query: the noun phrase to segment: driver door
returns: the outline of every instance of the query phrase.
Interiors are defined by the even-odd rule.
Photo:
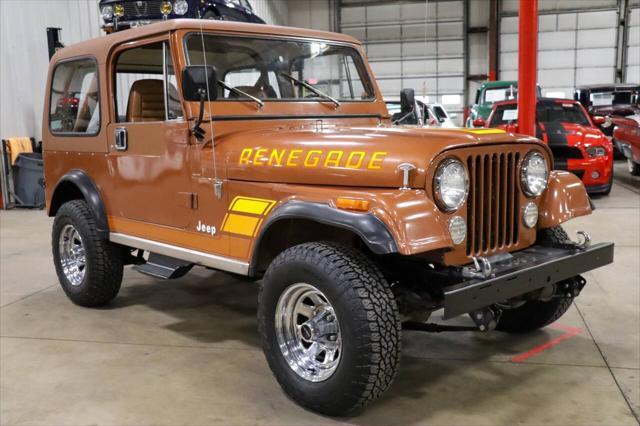
[[[133,221],[184,229],[190,224],[195,201],[191,187],[189,129],[184,115],[176,86],[176,80],[168,42],[165,38],[129,44],[114,55],[115,59],[112,66],[115,118],[108,127],[109,143],[109,163],[114,189],[109,196],[115,215],[124,222]]]

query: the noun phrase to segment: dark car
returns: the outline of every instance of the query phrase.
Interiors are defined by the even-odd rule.
[[[560,170],[567,170],[578,176],[583,182],[589,193],[607,195],[611,191],[613,176],[613,143],[598,129],[597,124],[604,122],[604,117],[600,116],[590,117],[580,103],[574,100],[549,98],[539,98],[537,103],[536,122],[536,137],[548,144],[554,156],[554,168]],[[495,103],[486,127],[495,127],[518,134],[517,113],[517,101],[506,101]]]
[[[638,114],[640,113],[640,84],[600,84],[598,85],[589,85],[577,87],[574,94],[574,99],[580,102],[587,110],[591,116],[618,116],[625,117]],[[609,137],[612,137],[614,128],[613,123],[609,120],[607,120],[598,127]]]
[[[100,0],[100,10],[104,24],[103,29],[108,33],[128,28],[135,27],[166,19],[189,18],[197,18],[265,24],[263,20],[254,13],[251,5],[248,0],[132,0]]]

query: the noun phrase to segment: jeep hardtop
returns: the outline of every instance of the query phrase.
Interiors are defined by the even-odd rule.
[[[550,149],[538,139],[494,129],[424,129],[393,126],[361,44],[347,35],[283,27],[200,20],[172,20],[105,36],[58,50],[50,65],[43,120],[47,213],[55,217],[52,233],[53,258],[61,286],[72,302],[86,307],[106,304],[119,293],[125,265],[162,280],[182,276],[196,265],[249,277],[260,282],[258,324],[266,360],[285,392],[303,406],[328,415],[347,415],[381,396],[393,380],[400,360],[401,329],[440,330],[447,326],[427,324],[428,315],[442,308],[445,319],[469,313],[476,329],[527,333],[559,319],[586,283],[580,274],[613,261],[612,243],[591,244],[586,232],[575,242],[559,226],[568,220],[591,213],[590,201],[580,180],[571,173],[554,170]],[[60,110],[60,99],[78,98],[78,108]]]

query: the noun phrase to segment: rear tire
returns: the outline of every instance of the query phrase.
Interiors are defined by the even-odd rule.
[[[636,176],[640,176],[640,163],[635,162],[631,159],[627,159],[628,171],[629,169],[630,174]]]
[[[497,330],[512,333],[524,333],[531,332],[544,327],[554,322],[564,315],[571,305],[573,301],[573,297],[564,297],[560,298],[554,298],[548,301],[539,301],[531,300],[516,308],[508,309],[504,309],[496,327]],[[560,244],[570,240],[567,234],[561,226],[545,229],[538,233],[538,241],[556,244]],[[561,282],[556,284],[560,286]]]
[[[399,362],[401,331],[397,307],[389,285],[373,262],[357,250],[331,243],[305,243],[285,250],[269,266],[260,289],[258,311],[258,320],[265,356],[273,373],[285,392],[300,405],[325,415],[342,416],[352,413],[381,396],[393,382]],[[314,341],[321,346],[329,343],[325,338],[339,342],[338,356],[335,349],[331,349],[332,358],[327,358],[329,353],[309,356]],[[305,324],[312,324],[314,330],[311,341]],[[299,304],[288,303],[297,295]],[[325,362],[328,367],[318,366],[318,362]],[[313,313],[300,314],[306,309]],[[307,355],[298,358],[297,353]],[[320,303],[310,302],[316,298]]]
[[[55,267],[62,288],[71,301],[80,306],[91,307],[103,305],[111,301],[117,294],[121,285],[123,273],[123,253],[121,248],[98,236],[95,219],[87,204],[82,200],[73,200],[63,204],[58,211],[54,221],[52,233],[52,249]]]

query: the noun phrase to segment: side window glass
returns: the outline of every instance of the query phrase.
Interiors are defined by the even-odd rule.
[[[69,133],[89,135],[96,135],[100,129],[100,116],[97,66],[95,60],[86,58],[62,63],[55,68],[51,85],[50,108],[49,122],[52,133]]]
[[[177,89],[177,82],[167,43],[159,42],[128,50],[118,56],[115,69],[116,105],[117,122],[136,122],[161,121],[181,118],[183,114]]]

